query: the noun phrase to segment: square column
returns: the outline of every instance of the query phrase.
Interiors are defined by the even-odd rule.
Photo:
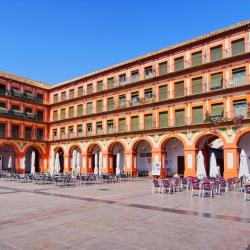
[[[239,164],[239,159],[238,148],[234,146],[235,147],[225,147],[224,150],[224,175],[225,179],[233,177],[237,177],[238,176]]]
[[[185,167],[184,176],[195,176],[196,174],[196,160],[197,150],[193,149],[184,149],[184,155]]]

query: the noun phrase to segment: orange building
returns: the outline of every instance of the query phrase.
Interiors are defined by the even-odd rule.
[[[54,155],[58,153],[62,172],[70,172],[72,165],[72,154],[74,149],[80,153],[81,173],[92,172],[95,166],[102,164],[103,172],[110,173],[114,172],[118,163],[121,171],[137,175],[150,174],[153,163],[161,163],[161,176],[182,175],[196,175],[196,155],[200,149],[205,157],[206,170],[209,174],[210,156],[213,151],[222,175],[226,178],[238,175],[240,149],[245,149],[250,165],[250,105],[250,20],[170,47],[67,81],[54,85],[49,85],[17,76],[4,72],[0,72],[0,169],[14,168],[19,172],[30,172],[31,160],[31,152],[36,151],[36,172],[48,172]]]

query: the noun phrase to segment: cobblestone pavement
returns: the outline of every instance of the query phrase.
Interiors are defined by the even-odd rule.
[[[0,249],[22,249],[26,250],[35,249],[126,249],[193,249],[247,249],[250,243],[250,201],[243,202],[243,193],[232,191],[221,196],[217,196],[213,199],[207,198],[191,197],[190,192],[186,190],[172,195],[151,194],[151,180],[131,182],[114,184],[102,184],[86,186],[68,187],[57,187],[53,185],[38,185],[30,183],[0,182]]]

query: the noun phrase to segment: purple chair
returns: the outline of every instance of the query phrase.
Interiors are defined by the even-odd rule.
[[[152,195],[156,190],[156,194],[158,191],[160,194],[161,190],[161,186],[160,183],[158,179],[153,179],[153,180]]]
[[[192,198],[195,194],[195,191],[197,193],[198,191],[198,196],[201,197],[202,190],[201,187],[201,183],[197,182],[192,182],[191,189],[191,194]]]
[[[164,181],[163,179],[162,185],[163,183],[162,188],[162,198],[164,193],[164,192],[168,191],[169,195],[171,194],[171,191],[173,191],[173,187],[171,183],[171,180],[165,179]]]
[[[250,185],[248,184],[249,185],[245,185],[245,194],[244,201],[247,201],[247,196],[249,196],[250,198]]]
[[[202,186],[202,197],[204,198],[206,193],[207,193],[209,194],[211,199],[213,198],[214,192],[214,188],[212,184],[210,183],[203,183]]]

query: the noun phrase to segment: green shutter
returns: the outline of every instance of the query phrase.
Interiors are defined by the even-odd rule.
[[[245,40],[243,39],[239,39],[241,40],[233,41],[232,44],[232,56],[239,55],[245,53]]]
[[[175,111],[175,115],[176,123],[175,121],[176,126],[183,126],[184,124],[185,117],[184,116],[185,112],[184,109],[179,109],[181,110],[177,110]]]
[[[198,77],[200,78],[193,78],[192,81],[192,94],[197,94],[202,93],[202,77]]]
[[[87,103],[87,114],[92,114],[92,103]]]
[[[74,89],[71,89],[69,93],[69,99],[73,99],[74,97]]]
[[[83,87],[78,87],[78,97],[84,96],[83,95]]]
[[[164,86],[160,86],[159,89],[159,99],[160,101],[165,100],[168,98],[168,86],[166,85],[162,85]]]
[[[75,108],[71,107],[69,109],[69,118],[73,118],[74,116],[74,109]]]
[[[65,114],[65,109],[62,109],[61,112],[61,119],[65,119],[66,117],[65,118],[66,114],[65,116],[66,112]]]
[[[126,119],[124,118],[120,119],[119,120],[119,132],[125,132],[126,130]]]
[[[83,105],[78,105],[77,108],[77,115],[79,116],[83,115]]]
[[[175,96],[176,98],[180,97],[183,97],[184,95],[184,81],[179,82],[175,83]]]
[[[175,71],[179,71],[184,69],[184,57],[179,57],[181,58],[176,58],[174,62],[175,62]]]
[[[162,62],[164,63],[160,63],[159,66],[159,75],[163,75],[167,74],[167,62]]]
[[[152,129],[152,114],[148,115],[145,115],[144,119],[145,129]]]
[[[192,110],[192,120],[193,124],[198,124],[203,123],[203,106],[198,106],[200,107],[194,107]]]
[[[192,54],[192,67],[201,65],[202,63],[202,51],[197,52],[193,53]]]
[[[168,125],[168,112],[161,112],[159,115],[159,124],[160,122],[159,127],[162,128],[166,128]]]
[[[139,117],[137,116],[135,116],[131,118],[131,127],[132,131],[137,131],[139,126],[138,127],[139,123]]]
[[[114,88],[114,78],[109,78],[108,81],[108,89]]]
[[[102,100],[98,100],[97,103],[97,111],[98,113],[102,112],[103,101]]]
[[[107,101],[107,111],[109,111],[113,110],[114,106],[114,102],[113,99],[114,101],[113,96],[112,98],[108,98]]]
[[[223,116],[224,106],[223,108],[223,103],[221,103],[217,104],[211,105],[211,115],[214,116]]]
[[[221,46],[217,46],[210,49],[210,61],[214,61],[222,59],[222,46],[220,45]]]
[[[53,111],[53,121],[59,120],[58,119],[58,112],[57,111]]]
[[[213,90],[221,89],[223,85],[223,73],[219,73],[211,75],[211,80],[210,89]]]
[[[102,91],[103,87],[103,82],[102,81],[98,81],[97,84],[97,91]]]
[[[88,84],[87,87],[87,94],[92,94],[93,92],[93,85],[92,84]]]

